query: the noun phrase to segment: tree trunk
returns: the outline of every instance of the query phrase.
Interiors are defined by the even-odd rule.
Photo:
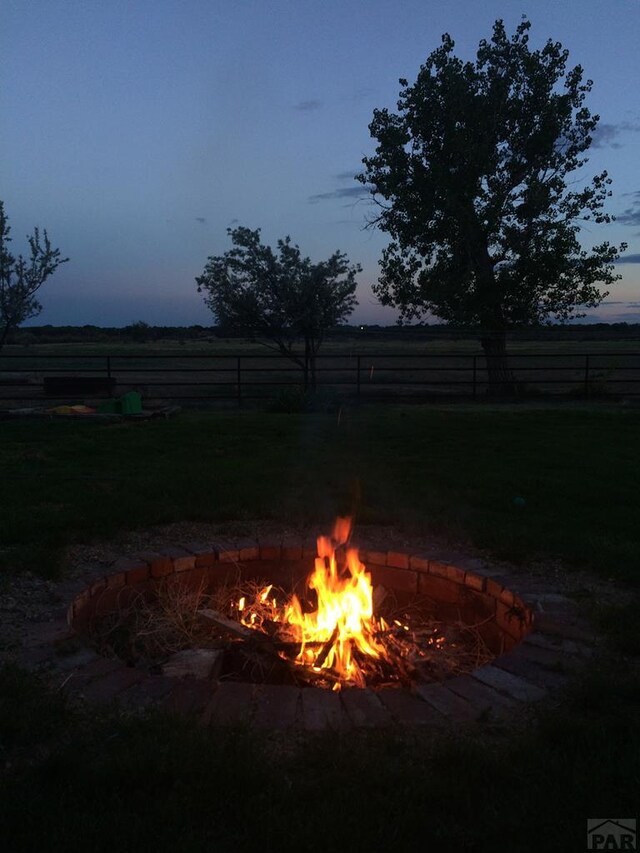
[[[0,332],[0,352],[5,344],[11,330],[11,325],[8,320],[4,325]]]
[[[311,392],[315,394],[317,386],[316,375],[316,360],[315,353],[312,352],[309,357],[310,375],[310,388]]]
[[[517,390],[513,376],[508,366],[508,358],[506,348],[506,334],[504,330],[487,333],[480,339],[486,361],[489,384],[488,393],[495,396],[514,396]]]

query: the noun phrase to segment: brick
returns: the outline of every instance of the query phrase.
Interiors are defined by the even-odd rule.
[[[492,665],[496,667],[543,688],[557,688],[565,686],[568,680],[567,675],[540,665],[529,659],[519,654],[519,646],[509,652],[495,659]]]
[[[77,692],[96,679],[113,672],[122,669],[123,665],[121,661],[102,657],[98,658],[72,672],[63,679],[62,679],[58,689],[64,689],[68,692]]]
[[[116,572],[116,573],[109,575],[105,577],[107,589],[115,590],[120,589],[124,587],[126,583],[126,576],[124,572]]]
[[[496,599],[489,595],[470,588],[465,585],[460,589],[459,598],[463,620],[471,622],[490,617],[496,613]]]
[[[467,572],[465,576],[464,582],[466,586],[476,591],[484,592],[485,588],[486,578],[479,575],[473,573]]]
[[[549,617],[544,614],[536,614],[535,621],[536,630],[543,634],[549,634],[579,641],[589,644],[595,642],[595,636],[593,632],[586,623],[580,624],[573,623],[561,619]]]
[[[74,600],[72,605],[73,607],[73,616],[74,620],[78,618],[87,606],[88,605],[91,593],[90,590],[86,590],[79,594]]]
[[[448,566],[446,563],[436,560],[429,560],[429,574],[438,577],[447,578],[447,570]]]
[[[254,685],[242,682],[220,682],[213,693],[202,714],[202,722],[208,725],[230,725],[250,722],[253,712],[253,701]]]
[[[119,697],[119,702],[129,708],[137,710],[142,710],[156,705],[167,696],[175,686],[175,680],[168,677],[157,675],[146,675],[141,681],[124,691]]]
[[[146,580],[149,575],[149,566],[146,561],[139,559],[135,559],[127,557],[122,557],[115,562],[112,568],[117,572],[123,572],[125,575],[125,583],[136,583],[138,575],[141,580]],[[128,578],[131,572],[131,580]]]
[[[487,665],[474,671],[472,677],[501,693],[505,694],[516,700],[523,702],[529,702],[538,701],[546,695],[545,690],[527,680],[492,665]]]
[[[192,678],[179,679],[172,679],[175,685],[171,691],[162,701],[162,706],[167,712],[187,716],[201,714],[210,702],[215,685],[209,681],[199,680]]]
[[[443,726],[446,722],[444,717],[430,705],[424,701],[410,694],[403,688],[381,688],[377,693],[377,696],[393,717],[395,721],[405,726],[426,725],[437,727]]]
[[[82,692],[85,700],[91,703],[102,704],[115,700],[120,693],[142,680],[145,676],[141,670],[122,666],[117,669],[93,681],[85,687]]]
[[[195,568],[195,555],[189,553],[186,549],[178,547],[166,549],[166,555],[170,558],[173,565],[173,571],[177,573],[190,570]]]
[[[204,543],[196,542],[189,542],[184,545],[186,550],[195,557],[195,568],[207,568],[213,566],[217,559],[217,555],[215,549],[211,546]]]
[[[197,679],[206,679],[217,678],[222,665],[224,654],[224,650],[197,648],[181,650],[174,654],[164,663],[162,668],[163,674],[170,677],[179,678],[191,676]]]
[[[494,655],[502,654],[510,648],[511,644],[517,642],[506,634],[496,625],[494,621],[490,621],[479,625],[477,629],[483,640],[487,646]]]
[[[360,557],[361,561],[369,568],[371,563],[380,566],[386,566],[386,552],[365,549],[361,552]]]
[[[352,725],[359,728],[380,727],[388,725],[392,723],[390,712],[382,703],[375,692],[369,689],[351,688],[345,688],[340,694],[343,706]]]
[[[199,553],[196,556],[195,564],[196,568],[204,568],[209,569],[214,567],[217,561],[217,554],[215,550],[209,549]]]
[[[496,600],[496,622],[504,631],[517,640],[520,641],[528,630],[525,616],[525,612],[518,608],[508,606],[499,600]]]
[[[337,730],[347,726],[348,719],[343,711],[338,693],[333,691],[310,687],[301,690],[302,702],[302,717],[304,729],[308,731]]]
[[[93,582],[89,588],[89,592],[91,597],[95,597],[100,595],[107,587],[107,579],[103,577]]]
[[[448,564],[446,568],[446,577],[453,582],[462,585],[464,584],[465,577],[465,573],[462,569],[455,565]]]
[[[225,546],[218,549],[217,554],[218,562],[223,563],[238,563],[240,560],[240,550],[230,544],[229,546]]]
[[[452,721],[461,723],[474,721],[478,715],[477,711],[468,701],[441,684],[431,683],[433,684],[417,684],[415,688],[416,694],[436,710]]]
[[[252,724],[257,728],[272,730],[282,730],[290,728],[296,724],[300,700],[301,689],[288,685],[260,685],[255,692],[255,710]]]
[[[206,592],[213,567],[207,567],[201,566],[172,576],[167,578],[167,583],[175,585],[179,588],[188,590],[194,592],[201,590]]]
[[[503,589],[503,584],[494,577],[487,577],[485,585],[486,592],[496,598],[499,599],[501,593]]]
[[[155,578],[162,577],[174,573],[173,564],[169,556],[165,554],[161,554],[154,552],[143,552],[137,555],[141,559],[149,564],[151,576]]]
[[[301,540],[289,539],[283,541],[281,547],[282,555],[282,559],[287,560],[293,560],[298,561],[303,559],[303,546]]]
[[[462,697],[472,704],[477,710],[479,716],[488,713],[500,717],[514,710],[518,704],[508,696],[498,693],[495,689],[467,675],[453,678],[446,681],[447,688]]]
[[[511,654],[520,658],[557,671],[575,669],[579,661],[575,656],[566,654],[561,648],[546,648],[530,644],[520,643]]]
[[[426,574],[420,573],[418,576],[418,592],[432,599],[437,603],[458,604],[461,600],[463,587],[450,581],[444,577],[438,577],[431,574]]]
[[[150,571],[149,566],[145,563],[140,562],[135,566],[133,566],[125,572],[125,581],[127,586],[135,586],[149,579]]]
[[[388,567],[374,565],[367,567],[371,574],[374,585],[381,584],[389,589],[406,591],[412,593],[417,593],[418,576],[416,572]]]
[[[526,636],[522,642],[523,647],[535,646],[536,647],[556,650],[564,655],[575,656],[581,658],[588,658],[593,655],[594,651],[592,646],[572,640],[532,632]]]
[[[245,538],[236,541],[235,546],[239,553],[239,557],[241,561],[250,561],[259,559],[259,546],[256,540]]]
[[[504,604],[509,608],[513,608],[515,604],[515,597],[513,592],[507,588],[503,588],[500,593],[499,597],[499,601]]]
[[[411,569],[420,572],[428,572],[429,566],[429,558],[425,555],[411,555],[409,559],[409,564]]]
[[[388,566],[400,569],[409,569],[409,555],[403,552],[389,551],[386,556],[386,563]]]
[[[261,560],[270,561],[268,560],[279,561],[281,558],[281,548],[279,544],[274,543],[260,542],[259,545],[259,556]]]

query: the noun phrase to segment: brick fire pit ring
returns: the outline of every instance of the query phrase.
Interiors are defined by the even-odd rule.
[[[539,599],[519,590],[518,576],[499,576],[481,561],[462,558],[451,560],[400,551],[374,551],[360,548],[360,556],[376,585],[432,600],[437,619],[458,618],[471,622],[482,621],[483,639],[497,657],[469,675],[451,677],[440,683],[419,683],[413,691],[399,687],[372,689],[348,688],[338,692],[312,687],[284,686],[156,675],[84,649],[56,662],[57,667],[70,672],[64,679],[64,687],[92,703],[115,701],[134,710],[154,706],[194,716],[207,725],[244,724],[263,729],[306,730],[383,727],[397,724],[438,726],[508,718],[524,706],[537,701],[564,684],[592,652],[593,638],[566,618],[541,608]],[[215,586],[242,571],[243,577],[263,577],[289,588],[309,571],[316,553],[316,544],[241,541],[226,549],[194,546],[167,549],[162,553],[146,553],[117,561],[111,574],[93,581],[74,597],[68,609],[66,632],[84,639],[94,618],[113,610],[130,594],[153,589],[173,576],[182,584]],[[64,633],[58,625],[58,643]]]

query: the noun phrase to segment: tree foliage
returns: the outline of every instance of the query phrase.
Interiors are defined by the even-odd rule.
[[[11,241],[9,224],[4,209],[4,204],[0,200],[0,349],[4,344],[10,332],[26,320],[38,315],[43,308],[36,298],[37,291],[56,270],[60,264],[67,262],[69,258],[60,258],[60,249],[53,249],[45,229],[42,234],[42,239],[38,228],[34,228],[33,235],[27,237],[31,254],[27,260],[21,255],[16,257],[10,253],[8,245]]]
[[[428,311],[450,323],[481,326],[503,337],[506,328],[576,317],[578,308],[596,306],[605,295],[598,286],[616,281],[612,264],[620,250],[604,241],[587,251],[579,243],[580,221],[610,222],[604,207],[611,181],[605,170],[580,189],[569,189],[568,177],[587,164],[584,155],[599,119],[583,105],[593,81],[584,81],[581,66],[567,70],[568,51],[550,39],[541,50],[532,51],[528,45],[530,22],[524,19],[509,38],[502,21],[497,20],[490,41],[481,40],[475,62],[464,62],[453,54],[454,41],[445,33],[441,46],[428,57],[412,86],[403,78],[397,114],[375,109],[369,132],[378,142],[375,155],[362,159],[366,170],[356,178],[370,185],[381,212],[372,222],[391,235],[392,241],[382,254],[380,282],[373,288],[382,303],[399,308],[403,319],[416,318]]]
[[[305,387],[315,387],[315,358],[327,330],[344,322],[357,304],[355,275],[361,270],[359,265],[350,266],[346,255],[337,251],[326,260],[315,264],[307,257],[302,257],[299,247],[291,243],[290,236],[278,241],[276,251],[260,242],[260,229],[236,228],[227,230],[234,247],[223,255],[209,257],[202,275],[196,278],[199,292],[206,291],[205,302],[215,315],[220,326],[245,335],[277,350],[300,366],[304,371]]]

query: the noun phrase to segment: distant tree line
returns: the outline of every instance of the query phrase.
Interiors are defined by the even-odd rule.
[[[45,325],[19,328],[11,333],[9,343],[17,346],[74,343],[152,344],[158,342],[200,342],[204,347],[220,340],[245,340],[244,334],[219,326],[153,326],[145,324],[143,329],[136,323],[123,327],[102,327],[94,325],[72,326]],[[354,324],[337,326],[327,331],[326,338],[334,342],[344,341],[355,348],[358,342],[377,340],[381,342],[447,340],[456,341],[478,339],[480,330],[473,327],[466,328],[440,324],[417,323],[409,326],[366,324]],[[618,323],[566,324],[538,327],[513,328],[507,332],[508,341],[543,341],[640,339],[640,324],[617,322]]]

